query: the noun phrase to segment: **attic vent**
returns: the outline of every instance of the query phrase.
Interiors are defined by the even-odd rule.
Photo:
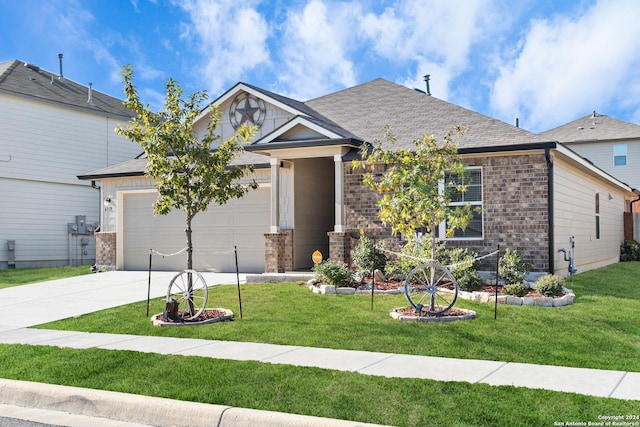
[[[24,63],[24,66],[34,71],[38,72],[41,69],[36,65],[28,63]]]

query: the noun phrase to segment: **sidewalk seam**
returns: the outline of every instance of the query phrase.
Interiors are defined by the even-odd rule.
[[[258,360],[261,362],[266,362],[277,357],[294,352],[294,351],[298,351],[304,347],[297,346],[297,347],[281,353],[279,353],[276,355],[271,356]]]
[[[483,377],[475,381],[474,383],[481,383],[483,382],[491,376],[509,364],[511,363],[509,362],[503,362],[502,364],[492,371]]]
[[[365,366],[355,371],[355,372],[359,373],[363,373],[361,371],[365,370],[371,367],[381,363],[395,356],[395,354],[389,354],[388,356],[384,358]]]
[[[628,373],[629,372],[624,372],[624,373],[620,379],[613,388],[611,392],[606,396],[610,399],[615,392],[622,382],[626,377]]]

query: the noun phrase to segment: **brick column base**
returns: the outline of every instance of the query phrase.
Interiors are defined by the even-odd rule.
[[[286,235],[283,233],[265,233],[265,273],[281,273],[285,272],[285,249]]]
[[[340,261],[344,262],[349,266],[351,262],[350,255],[350,233],[344,232],[328,232],[329,240],[329,258],[333,261]]]
[[[96,246],[96,265],[100,268],[115,269],[116,263],[116,232],[95,232]]]
[[[290,229],[286,230],[281,230],[281,234],[285,235],[284,250],[284,267],[286,271],[293,271],[294,267],[294,255],[293,257],[294,249],[294,245],[293,241],[294,235],[294,230]]]

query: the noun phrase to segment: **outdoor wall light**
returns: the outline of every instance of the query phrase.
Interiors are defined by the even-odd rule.
[[[112,197],[111,196],[107,196],[104,201],[104,204],[105,208],[109,208],[112,207],[113,203]]]

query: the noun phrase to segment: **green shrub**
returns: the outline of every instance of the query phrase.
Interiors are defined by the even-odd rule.
[[[620,246],[620,261],[640,261],[640,243],[634,240],[627,240]]]
[[[562,295],[563,291],[563,280],[559,277],[555,275],[549,274],[539,278],[536,282],[534,286],[535,291],[538,293],[549,297]]]
[[[484,281],[477,272],[477,268],[479,267],[479,262],[477,259],[477,254],[467,248],[456,248],[446,251],[446,263],[451,266],[449,269],[458,282],[459,289],[469,292],[476,291],[483,287]]]
[[[360,236],[357,245],[353,252],[352,257],[353,263],[358,270],[366,274],[371,274],[373,267],[373,261],[374,245],[373,241],[366,236],[362,230],[360,230]],[[375,268],[384,272],[387,261],[387,255],[381,250],[375,250]],[[384,242],[380,242],[378,245],[379,248],[384,249]]]
[[[517,251],[507,248],[504,255],[499,260],[498,272],[500,277],[506,285],[523,283],[524,279],[530,270],[531,266],[522,259],[520,254]]]
[[[352,274],[347,264],[341,261],[326,260],[316,265],[312,268],[316,275],[316,279],[320,282],[336,286],[350,286]]]
[[[510,284],[506,285],[502,288],[502,294],[507,295],[511,295],[521,297],[525,296],[529,291],[528,287],[522,283],[518,283],[514,284]]]
[[[411,270],[418,266],[423,264],[431,259],[431,240],[430,236],[423,236],[415,240],[408,242],[401,250],[401,255],[395,260],[388,261],[385,268],[385,274],[388,278],[398,280],[404,280]],[[445,252],[445,243],[436,242],[436,259],[441,260],[446,259]]]

